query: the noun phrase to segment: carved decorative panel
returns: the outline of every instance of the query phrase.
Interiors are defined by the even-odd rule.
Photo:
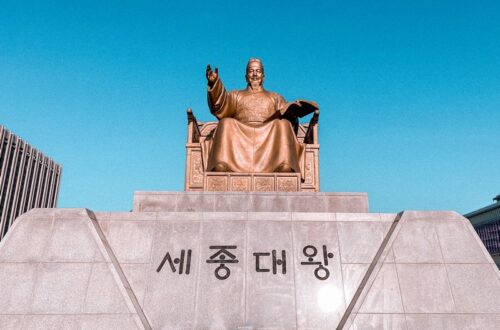
[[[279,177],[278,175],[277,180],[277,191],[286,192],[294,192],[298,191],[298,177]]]
[[[192,151],[191,154],[191,164],[190,168],[191,172],[191,184],[194,185],[202,185],[203,183],[203,168],[201,152],[199,151]]]
[[[251,177],[250,175],[248,176],[234,176],[230,178],[230,183],[231,181],[230,187],[230,191],[250,191],[251,189]]]
[[[255,176],[254,179],[254,190],[256,191],[260,191],[267,192],[274,191],[275,179],[274,177],[261,177]]]
[[[314,183],[314,152],[306,152],[305,159],[305,179],[304,183],[307,184],[313,185]]]
[[[209,191],[226,191],[227,189],[227,181],[228,177],[226,176],[207,176],[206,186],[206,190]]]

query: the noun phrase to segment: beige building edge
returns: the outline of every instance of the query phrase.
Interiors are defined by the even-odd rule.
[[[133,212],[95,212],[85,209],[35,209],[20,217],[0,244],[0,323],[3,329],[355,329],[497,329],[500,322],[500,274],[468,220],[454,212],[405,211],[398,214],[339,211],[325,197],[322,211],[288,209],[285,213],[272,208],[277,202],[290,207],[288,194],[254,194],[244,209],[237,209],[239,194],[136,193]],[[206,201],[206,209],[189,210],[192,200]],[[227,200],[226,212],[216,212],[209,207]],[[367,199],[351,203],[351,210],[367,207]]]

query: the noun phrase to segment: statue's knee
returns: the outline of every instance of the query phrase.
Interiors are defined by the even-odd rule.
[[[279,119],[279,124],[282,129],[288,129],[292,128],[292,126],[290,122],[291,121],[289,121],[285,119],[281,119],[280,121]]]
[[[233,118],[222,118],[221,120],[220,118],[218,125],[225,125],[232,124],[230,123],[236,120]]]
[[[224,118],[220,120],[219,120],[217,128],[217,130],[221,132],[227,130],[225,129],[230,129],[234,123],[232,123],[236,120],[232,118]]]

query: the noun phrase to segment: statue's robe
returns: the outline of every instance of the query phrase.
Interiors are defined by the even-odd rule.
[[[283,119],[268,120],[286,105],[284,98],[276,93],[265,91],[254,92],[250,89],[238,90],[227,92],[219,78],[214,85],[208,89],[208,102],[211,112],[220,120],[211,145],[207,165],[207,171],[215,171],[249,173],[297,172],[304,176],[304,145],[298,142],[290,121]]]

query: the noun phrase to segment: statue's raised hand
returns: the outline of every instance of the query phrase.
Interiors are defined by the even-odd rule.
[[[217,66],[213,72],[210,66],[211,65],[207,65],[206,72],[206,76],[208,83],[209,86],[213,86],[214,85],[218,78],[218,70]]]

